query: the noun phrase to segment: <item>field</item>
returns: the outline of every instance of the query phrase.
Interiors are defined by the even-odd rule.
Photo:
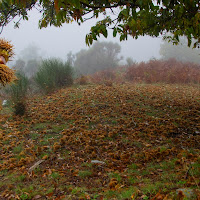
[[[66,89],[62,89],[50,95],[33,97],[28,100],[28,114],[23,117],[13,117],[9,107],[4,107],[0,114],[0,199],[67,199],[91,199],[95,200],[124,199],[150,199],[155,200],[182,199],[200,199],[200,89],[198,85],[143,84],[135,84],[126,83],[107,86],[90,84],[82,86],[74,86]]]

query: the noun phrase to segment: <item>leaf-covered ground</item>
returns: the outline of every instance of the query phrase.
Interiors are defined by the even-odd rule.
[[[8,108],[4,107],[0,114],[0,199],[97,199],[101,200],[116,199],[200,199],[200,89],[196,86],[164,85],[154,85],[122,84],[109,87],[104,85],[90,85],[63,89],[48,96],[34,97],[28,101],[28,113],[24,118],[17,117],[13,118]],[[34,166],[39,160],[40,164]]]

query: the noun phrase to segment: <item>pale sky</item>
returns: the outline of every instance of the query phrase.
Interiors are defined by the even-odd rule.
[[[13,29],[14,25],[12,21],[8,26],[6,26],[0,36],[4,38],[11,41],[15,48],[15,60],[21,51],[26,47],[33,44],[38,46],[44,52],[45,57],[58,57],[66,60],[66,56],[69,51],[72,51],[72,53],[76,53],[82,49],[88,48],[85,43],[85,37],[88,32],[89,34],[90,27],[97,22],[94,20],[89,20],[84,23],[80,26],[75,22],[71,24],[65,24],[60,28],[51,26],[51,27],[40,29],[38,27],[38,22],[40,18],[39,13],[35,11],[31,11],[29,21],[21,21],[20,27],[17,29]],[[159,53],[161,38],[141,37],[136,40],[130,37],[125,41],[120,42],[118,37],[114,38],[112,36],[112,32],[109,32],[109,36],[106,40],[102,37],[99,41],[110,41],[119,43],[121,46],[121,54],[125,59],[128,57],[132,57],[132,59],[138,62],[141,61],[146,61],[152,58],[159,58]]]

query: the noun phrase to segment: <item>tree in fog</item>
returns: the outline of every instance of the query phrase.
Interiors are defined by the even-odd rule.
[[[39,64],[40,64],[40,60],[28,60],[28,62],[27,62],[25,70],[24,70],[26,75],[29,77],[33,77],[38,70]]]
[[[42,59],[42,55],[41,50],[38,46],[34,45],[30,45],[26,47],[21,51],[18,61],[17,59],[13,67],[18,71],[21,71],[25,73],[25,75],[29,77],[29,78],[34,76],[38,69],[38,67]]]
[[[131,57],[127,57],[126,60],[126,64],[128,67],[132,66],[136,63]]]
[[[26,64],[24,60],[20,59],[16,60],[16,61],[14,65],[14,69],[19,72],[24,72],[25,66]]]
[[[26,62],[28,62],[30,60],[40,60],[42,59],[41,54],[41,49],[35,44],[31,44],[29,45],[23,49],[20,53],[20,56],[19,57]]]
[[[74,66],[75,56],[72,52],[71,50],[67,55],[67,62],[70,66]]]
[[[168,43],[167,41],[163,41],[161,45],[160,46],[160,54],[162,58],[162,59],[166,60],[172,58],[174,58],[180,61],[185,62],[191,62],[200,64],[200,50],[196,48],[195,49],[187,46],[187,42],[186,38],[183,38],[183,36],[180,40],[180,44],[176,45],[171,44],[173,43]]]
[[[121,49],[120,45],[116,43],[110,42],[96,42],[91,48],[87,50],[82,50],[80,51],[76,54],[76,58],[74,64],[75,69],[81,74],[91,74],[101,70],[112,69],[118,66],[119,62],[121,59],[119,56]]]

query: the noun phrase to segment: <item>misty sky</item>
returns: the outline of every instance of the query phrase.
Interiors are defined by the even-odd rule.
[[[13,29],[14,24],[12,22],[7,26],[4,29],[1,35],[1,37],[11,41],[15,48],[15,60],[22,50],[29,45],[38,45],[43,53],[42,58],[44,54],[46,58],[47,57],[58,57],[66,60],[66,56],[69,51],[76,53],[82,49],[88,48],[85,43],[85,34],[89,33],[90,27],[97,22],[94,20],[90,20],[84,23],[80,27],[75,21],[71,24],[65,24],[60,28],[52,26],[47,28],[39,29],[38,26],[38,21],[41,17],[37,11],[31,11],[29,14],[30,17],[28,21],[21,21],[19,29]],[[124,58],[128,57],[132,57],[136,61],[146,61],[152,58],[159,58],[159,53],[161,38],[141,37],[139,39],[135,40],[130,37],[127,41],[120,42],[118,37],[114,38],[112,36],[112,32],[109,32],[109,36],[106,40],[102,37],[99,41],[107,41],[118,42],[121,46],[121,54]]]

